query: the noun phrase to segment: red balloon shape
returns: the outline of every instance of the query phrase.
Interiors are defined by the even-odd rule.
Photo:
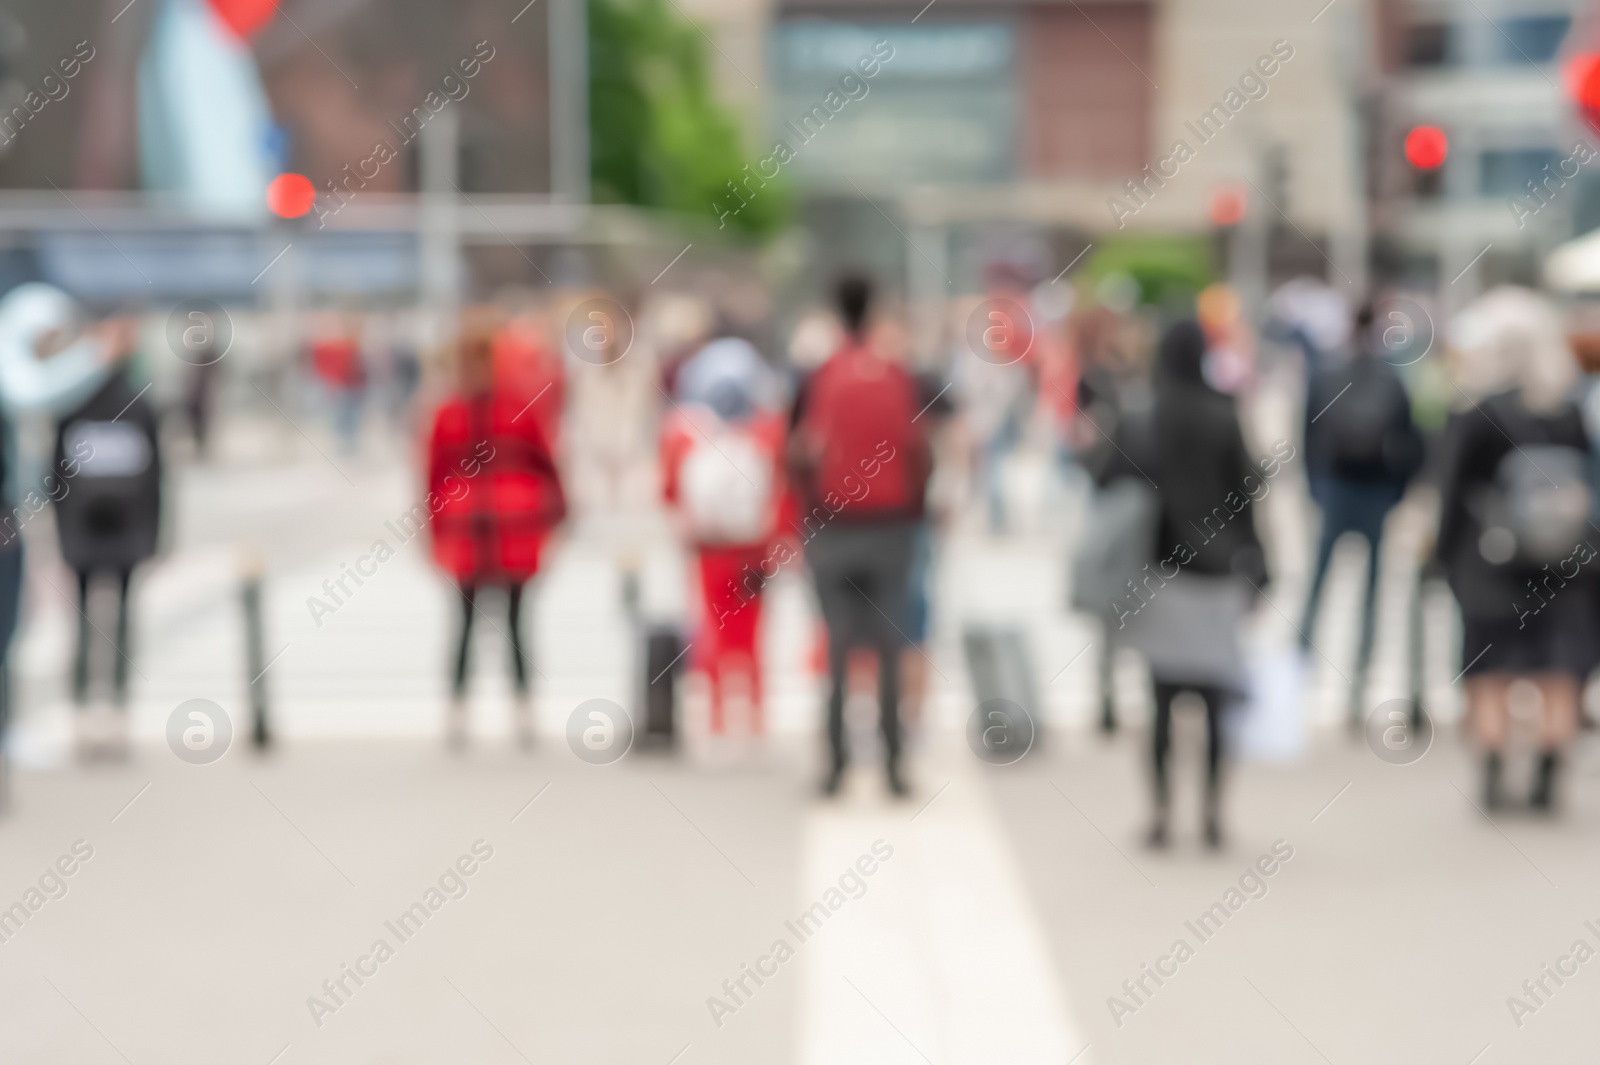
[[[285,173],[279,175],[270,182],[267,191],[267,205],[272,213],[283,218],[296,218],[304,215],[312,208],[316,193],[312,182],[305,176],[294,173]]]
[[[1408,161],[1417,168],[1427,170],[1434,169],[1442,165],[1448,155],[1448,143],[1445,133],[1436,126],[1417,126],[1407,136],[1405,142],[1405,154]]]
[[[241,39],[247,39],[271,21],[277,10],[276,0],[208,0],[215,14]]]

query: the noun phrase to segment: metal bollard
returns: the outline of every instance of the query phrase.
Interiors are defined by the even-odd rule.
[[[257,749],[266,749],[271,743],[264,672],[266,668],[264,631],[261,596],[263,566],[259,555],[250,552],[241,561],[241,590],[245,624],[247,672],[252,720],[252,742]]]

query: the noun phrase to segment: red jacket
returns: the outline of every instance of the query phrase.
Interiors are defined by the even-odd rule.
[[[438,409],[430,441],[428,483],[434,558],[441,568],[463,584],[522,582],[537,572],[544,541],[567,512],[564,495],[552,453],[537,420],[515,394],[499,392],[484,395],[454,397]]]
[[[318,339],[311,346],[311,360],[315,374],[327,385],[338,388],[356,388],[365,383],[365,372],[359,347],[354,340],[342,337]]]

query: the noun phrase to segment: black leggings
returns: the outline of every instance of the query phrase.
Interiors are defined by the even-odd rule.
[[[523,587],[519,582],[506,586],[508,600],[509,630],[508,638],[511,645],[513,670],[516,691],[524,696],[528,690],[527,672],[528,663],[522,644],[520,622],[520,609]],[[477,611],[475,602],[479,588],[469,584],[460,587],[463,606],[461,630],[453,681],[453,695],[458,698],[465,694],[470,638],[474,615]]]
[[[1214,800],[1219,792],[1223,749],[1222,718],[1225,696],[1221,689],[1208,686],[1178,685],[1155,682],[1155,720],[1153,732],[1153,763],[1155,796],[1158,805],[1164,807],[1169,803],[1168,755],[1170,751],[1172,710],[1173,702],[1181,691],[1192,691],[1204,701],[1207,725],[1207,765],[1206,792],[1208,799]]]
[[[78,578],[80,619],[73,677],[73,699],[80,708],[87,703],[89,682],[89,662],[91,631],[101,631],[92,624],[89,613],[90,603],[89,594],[92,576],[91,571],[81,570],[77,573]],[[125,705],[127,693],[129,593],[131,570],[121,570],[112,572],[119,582],[119,600],[114,647],[115,654],[113,668],[113,696],[117,706]]]

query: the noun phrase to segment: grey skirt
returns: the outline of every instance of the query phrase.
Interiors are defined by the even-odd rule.
[[[1242,579],[1232,576],[1208,576],[1182,572],[1159,586],[1149,586],[1137,610],[1111,620],[1111,636],[1118,644],[1136,649],[1147,659],[1154,679],[1161,683],[1206,685],[1235,690],[1243,689],[1245,673],[1238,635],[1248,606],[1250,590]]]

